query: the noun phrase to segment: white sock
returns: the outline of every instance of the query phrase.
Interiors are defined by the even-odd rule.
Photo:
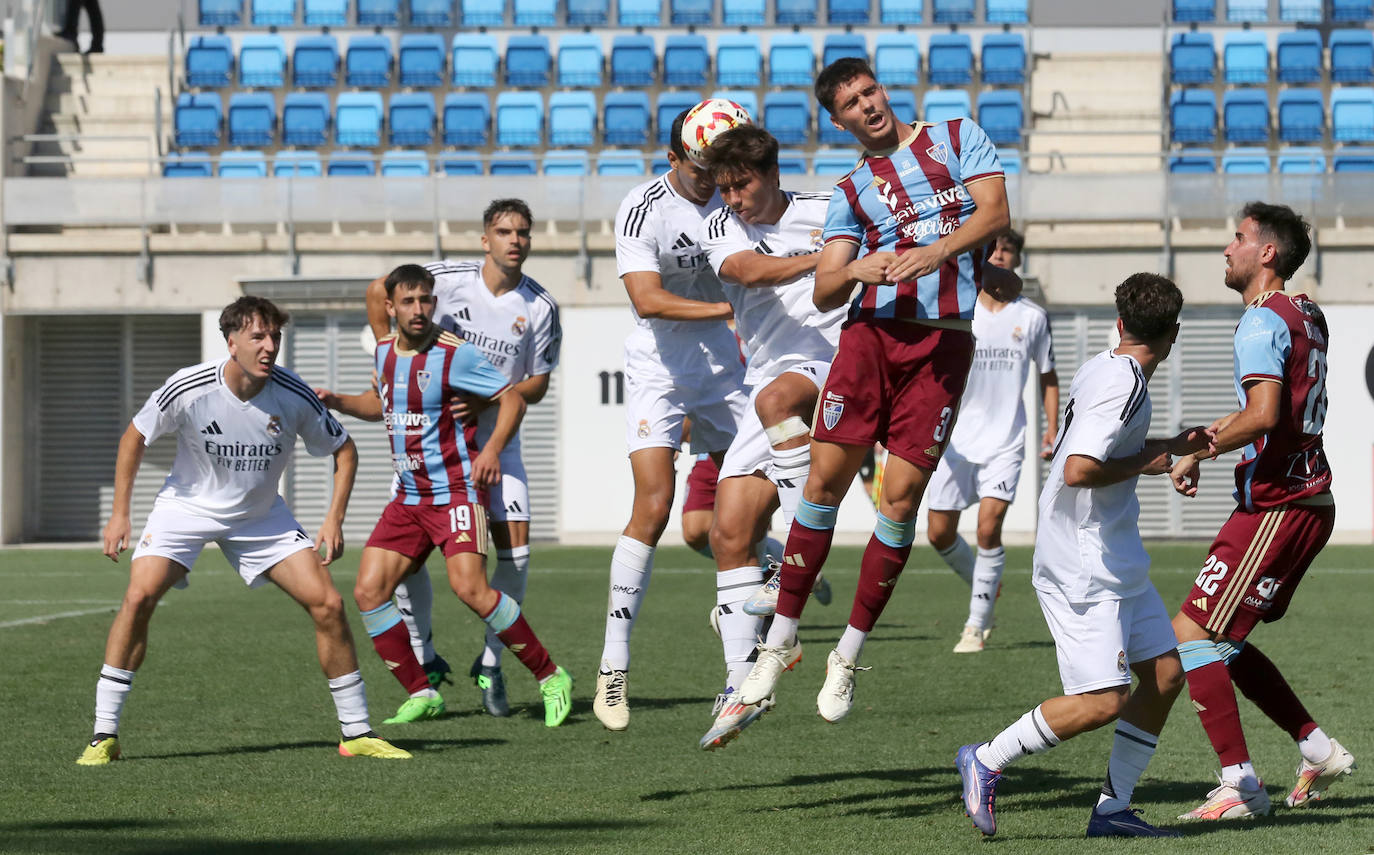
[[[847,624],[835,649],[843,658],[853,664],[857,664],[868,633],[859,630]]]
[[[103,663],[97,683],[95,714],[93,734],[117,734],[124,704],[130,691],[135,671],[122,669]]]
[[[756,553],[759,561],[759,565],[767,570],[769,559],[780,562],[783,557],[785,546],[782,542],[771,536],[766,536],[756,547]]]
[[[426,687],[409,694],[409,698],[434,698],[439,696],[437,691],[431,687]]]
[[[765,644],[769,646],[791,646],[795,641],[799,620],[795,618],[791,618],[775,613],[767,633]]]
[[[1332,750],[1331,739],[1318,727],[1297,743],[1304,759],[1313,764],[1320,763],[1330,757]]]
[[[402,580],[395,589],[395,600],[410,636],[411,645],[419,662],[423,665],[434,660],[436,655],[432,642],[432,621],[433,591],[431,579],[427,566],[422,565],[415,573]]]
[[[601,667],[602,671],[627,670],[630,662],[629,639],[637,613],[641,608],[650,579],[655,549],[623,534],[617,542],[611,562],[609,600]]]
[[[1115,730],[1114,740],[1107,773],[1096,808],[1098,813],[1105,814],[1121,811],[1129,807],[1134,790],[1156,750],[1158,737],[1124,721],[1118,721]]]
[[[1222,774],[1223,782],[1237,787],[1242,790],[1249,792],[1258,789],[1260,785],[1251,761],[1247,760],[1239,764],[1230,765],[1223,767]]]
[[[1043,752],[1059,744],[1060,740],[1046,722],[1039,705],[1000,733],[990,742],[979,747],[976,752],[979,762],[995,771],[999,771],[1022,757]]]
[[[530,547],[528,545],[505,550],[496,550],[496,568],[491,577],[490,584],[492,588],[508,595],[518,603],[523,603],[527,585],[530,554]],[[505,646],[493,631],[488,627],[485,634],[485,646],[481,656],[481,665],[489,667],[499,667],[501,660],[501,654]]]
[[[993,550],[978,549],[977,556],[973,569],[972,586],[969,614],[967,625],[983,629],[989,627],[1005,565],[1005,551],[1001,546]]]
[[[769,475],[777,487],[779,502],[783,517],[784,532],[791,527],[810,469],[810,449],[809,442],[795,448],[785,449],[771,448],[772,467]],[[780,552],[777,557],[781,558]]]
[[[969,545],[960,535],[956,535],[954,544],[945,550],[937,552],[940,556],[957,575],[967,583],[972,585],[974,573],[974,558],[972,550]]]
[[[371,731],[364,682],[359,670],[348,674],[328,679],[328,683],[338,719],[344,739],[352,739]]]
[[[750,566],[716,572],[718,622],[727,676],[727,687],[738,688],[751,669],[750,657],[754,650],[763,625],[763,618],[749,615],[743,611],[743,604],[764,580],[764,572],[759,566]]]

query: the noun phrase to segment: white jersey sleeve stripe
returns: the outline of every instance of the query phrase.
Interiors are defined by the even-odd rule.
[[[317,395],[299,379],[280,370],[274,368],[270,376],[274,382],[306,400],[317,414],[323,412],[324,408]]]
[[[165,410],[182,394],[193,389],[218,382],[218,365],[205,371],[190,376],[168,386],[166,390],[160,395],[157,402],[159,409]]]
[[[629,237],[639,237],[646,217],[653,207],[655,202],[667,193],[661,182],[646,190],[641,202],[631,209],[625,223],[623,234]]]

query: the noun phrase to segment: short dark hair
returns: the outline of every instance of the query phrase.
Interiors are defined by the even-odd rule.
[[[256,319],[260,319],[267,327],[280,330],[290,321],[290,315],[265,298],[257,296],[243,296],[226,306],[219,317],[219,327],[227,342],[231,333],[245,329]]]
[[[876,80],[876,76],[870,64],[865,59],[856,57],[844,57],[826,66],[817,77],[814,86],[814,92],[817,99],[826,110],[833,114],[835,92],[842,85],[858,77],[867,76]]]
[[[1016,253],[1019,256],[1023,254],[1025,239],[1023,235],[1012,228],[1009,228],[997,236],[996,240],[1000,242],[1006,242]]]
[[[717,136],[704,151],[705,167],[714,180],[750,169],[766,175],[778,166],[779,142],[769,131],[754,125],[740,125]]]
[[[402,285],[411,286],[418,286],[432,291],[435,283],[433,275],[423,266],[416,264],[402,264],[389,273],[385,281],[385,288],[388,299],[392,298],[397,287]]]
[[[516,214],[526,219],[527,223],[532,227],[534,222],[530,208],[523,200],[515,198],[495,199],[487,207],[483,214],[483,229],[490,227],[496,218],[504,214]]]
[[[1139,341],[1148,342],[1157,340],[1171,331],[1176,323],[1183,304],[1183,295],[1175,283],[1162,275],[1141,272],[1129,276],[1115,289],[1115,305],[1125,330]]]
[[[1276,244],[1277,251],[1274,265],[1275,273],[1282,280],[1289,280],[1302,265],[1311,250],[1310,227],[1303,217],[1286,205],[1277,205],[1254,201],[1245,205],[1240,213],[1240,219],[1253,219],[1263,236]]]
[[[673,155],[680,160],[687,160],[687,154],[682,141],[682,131],[685,120],[691,109],[689,109],[683,111],[676,116],[672,123],[669,138],[669,148]]]

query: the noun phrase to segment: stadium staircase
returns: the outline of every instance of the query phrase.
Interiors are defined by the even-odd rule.
[[[1032,132],[1029,136],[1028,169],[1034,171],[1152,172],[1160,169],[1162,115],[1161,86],[1163,64],[1159,54],[1077,53],[1036,56],[1032,70],[1031,85]]]
[[[54,54],[45,99],[44,117],[36,133],[66,138],[35,143],[33,156],[47,158],[70,157],[70,163],[40,162],[30,163],[26,172],[32,176],[120,177],[156,175],[158,95],[163,99],[160,108],[164,117],[171,116],[171,101],[168,89],[166,56],[82,55],[74,53]]]

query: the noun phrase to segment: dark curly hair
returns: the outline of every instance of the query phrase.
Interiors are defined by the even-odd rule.
[[[1303,217],[1286,205],[1277,205],[1254,201],[1245,205],[1240,212],[1240,219],[1251,219],[1255,222],[1262,237],[1274,243],[1277,250],[1274,267],[1276,276],[1286,281],[1291,278],[1301,266],[1311,250],[1310,227]]]
[[[1131,275],[1120,284],[1115,291],[1115,305],[1125,330],[1139,341],[1148,342],[1157,340],[1170,332],[1176,323],[1183,304],[1183,295],[1175,283],[1166,277],[1157,274],[1144,272]]]

